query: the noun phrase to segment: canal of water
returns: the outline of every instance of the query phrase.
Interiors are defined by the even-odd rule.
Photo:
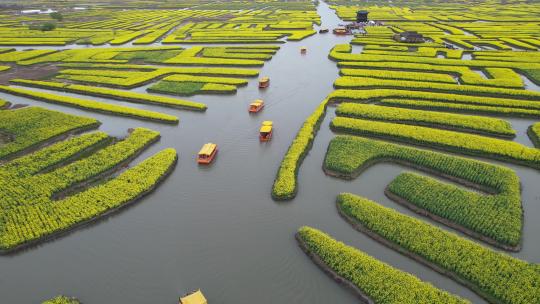
[[[163,139],[139,157],[135,163],[166,147],[173,147],[179,152],[179,162],[175,171],[156,191],[133,206],[101,221],[61,238],[15,255],[0,257],[0,291],[3,303],[36,303],[59,294],[73,295],[90,304],[114,303],[119,304],[177,303],[178,295],[200,287],[211,303],[310,303],[357,303],[355,296],[337,284],[313,264],[298,247],[293,234],[303,225],[313,226],[394,266],[477,303],[484,303],[474,293],[445,277],[383,246],[353,229],[337,215],[334,198],[341,192],[353,192],[414,216],[411,212],[388,200],[383,193],[384,186],[406,168],[383,163],[370,168],[355,181],[345,181],[325,176],[321,169],[328,142],[335,135],[327,128],[334,111],[331,107],[312,148],[300,171],[298,198],[289,202],[275,202],[270,197],[271,187],[278,167],[284,154],[304,120],[333,89],[332,84],[339,74],[336,64],[326,58],[334,44],[349,42],[350,37],[337,37],[331,34],[318,34],[299,42],[287,42],[260,73],[271,78],[270,88],[260,92],[254,79],[234,96],[197,96],[190,99],[207,103],[210,109],[205,113],[181,111],[145,105],[129,105],[175,114],[180,117],[180,125],[172,126],[92,113],[1,94],[1,98],[17,103],[25,103],[98,118],[103,124],[100,129],[116,136],[125,136],[128,128],[141,126],[160,131]],[[524,249],[514,256],[540,263],[540,244],[533,242],[540,231],[540,222],[535,220],[540,214],[540,191],[536,185],[540,177],[538,171],[512,165],[522,178],[525,214]],[[208,167],[198,167],[195,162],[195,155],[200,147],[208,141],[219,143],[220,151],[215,163]],[[274,120],[275,133],[272,142],[261,144],[258,140],[258,128],[262,120]],[[325,3],[321,3],[318,8],[324,27],[332,28],[341,22]],[[247,105],[256,98],[263,98],[268,106],[258,115],[247,115]],[[526,141],[525,131],[531,120],[512,120],[519,132],[520,140]],[[300,46],[309,48],[306,56],[299,55]]]

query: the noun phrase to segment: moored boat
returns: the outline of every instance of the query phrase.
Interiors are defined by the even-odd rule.
[[[200,289],[193,291],[183,296],[179,299],[179,304],[206,304],[208,303],[206,299]]]
[[[306,54],[307,52],[307,47],[301,47],[300,50],[301,55],[302,54]]]
[[[261,79],[260,77],[259,84],[259,88],[267,88],[269,86],[270,82],[270,78],[268,77],[262,77]]]
[[[319,31],[319,33],[328,33],[329,31],[329,29],[327,28],[321,28]]]
[[[346,35],[350,34],[350,32],[347,28],[343,27],[336,27],[338,28],[333,29],[333,33],[336,35]]]
[[[259,138],[261,142],[266,142],[271,140],[273,132],[273,122],[271,121],[263,121],[259,132]]]
[[[212,143],[208,143],[204,145],[203,146],[199,152],[197,158],[197,162],[200,164],[210,164],[214,159],[218,151],[218,148],[216,144]]]
[[[251,103],[250,104],[248,110],[251,113],[255,113],[261,111],[264,106],[265,105],[263,100],[259,99],[258,99]]]

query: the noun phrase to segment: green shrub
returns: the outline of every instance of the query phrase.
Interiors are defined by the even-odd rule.
[[[56,24],[54,23],[49,22],[45,23],[40,26],[40,30],[43,31],[51,31],[55,29],[56,29]]]
[[[59,12],[53,12],[48,15],[53,19],[57,20],[58,21],[62,21],[63,19],[63,15]]]

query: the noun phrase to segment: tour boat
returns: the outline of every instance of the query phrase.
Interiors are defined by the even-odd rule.
[[[262,77],[261,79],[260,77],[259,84],[259,88],[267,88],[269,86],[270,82],[270,81],[269,77]]]
[[[218,151],[217,145],[213,143],[207,143],[202,147],[198,154],[197,161],[200,164],[210,164],[214,159]]]
[[[271,140],[273,131],[273,122],[271,121],[263,121],[261,126],[260,131],[259,138],[261,142],[266,142]]]
[[[334,29],[333,28],[333,33],[337,35],[347,35],[349,34],[349,30],[344,27],[338,27]]]
[[[307,52],[307,47],[301,47],[300,50],[301,55],[302,54],[306,54]]]
[[[328,33],[329,31],[329,29],[327,28],[321,28],[319,31],[319,33]]]
[[[261,111],[264,106],[265,105],[263,100],[259,99],[258,99],[251,103],[250,103],[248,111],[251,113],[255,113]]]
[[[183,296],[179,299],[179,304],[208,304],[207,300],[204,296],[200,289],[193,291]]]

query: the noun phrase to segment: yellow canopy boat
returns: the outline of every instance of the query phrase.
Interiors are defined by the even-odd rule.
[[[213,143],[207,143],[202,147],[198,154],[197,160],[199,164],[208,164],[212,162],[214,158],[217,153],[218,149],[217,150],[217,145]]]
[[[256,100],[250,104],[248,111],[251,113],[255,113],[260,111],[264,106],[264,101],[260,99],[258,99]]]
[[[273,122],[271,121],[263,121],[260,129],[260,133],[259,137],[261,142],[269,141],[271,139],[273,132]]]
[[[270,82],[270,78],[265,76],[265,77],[260,78],[259,81],[259,88],[265,88],[269,86]]]
[[[202,293],[199,288],[199,290],[194,291],[180,298],[179,303],[180,304],[206,304],[208,303],[206,299]]]

